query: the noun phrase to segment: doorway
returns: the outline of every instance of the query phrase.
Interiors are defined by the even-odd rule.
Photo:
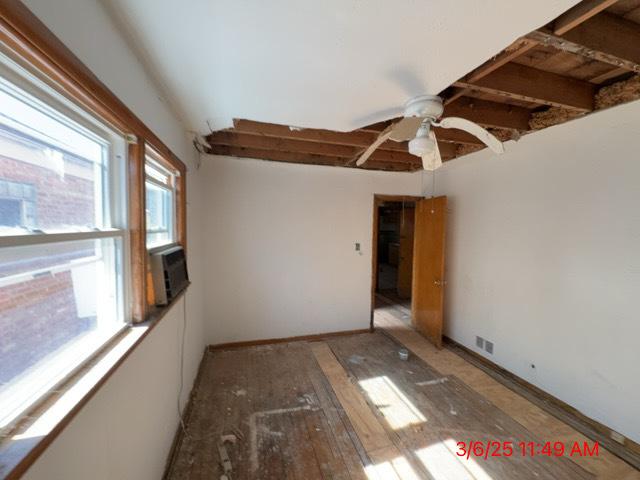
[[[411,307],[414,229],[415,209],[416,198],[406,197],[379,197],[374,213],[376,217],[374,239],[375,255],[373,267],[374,279],[374,309],[390,309],[407,324],[411,324]]]
[[[446,197],[429,198],[406,196],[374,195],[372,259],[371,326],[400,322],[415,329],[440,348],[442,341],[444,290],[446,283],[444,279],[444,256],[446,221]]]

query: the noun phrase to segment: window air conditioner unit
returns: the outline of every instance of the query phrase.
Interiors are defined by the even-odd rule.
[[[161,251],[155,252],[150,255],[150,261],[153,285],[156,305],[166,305],[172,301],[189,283],[184,249],[180,246],[174,246]]]

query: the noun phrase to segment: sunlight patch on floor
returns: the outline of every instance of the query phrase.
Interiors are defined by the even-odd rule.
[[[383,414],[386,420],[393,429],[400,429],[408,426],[426,422],[427,420],[409,399],[397,387],[387,376],[380,376],[358,382],[369,398]]]
[[[493,480],[477,462],[472,458],[461,457],[456,454],[458,451],[457,442],[453,439],[447,439],[416,451],[416,454],[427,470],[435,480]]]
[[[419,478],[405,457],[398,457],[388,461],[387,461],[365,467],[365,472],[369,480],[419,480]]]
[[[465,457],[461,457],[456,454],[459,450],[457,444],[457,442],[453,439],[448,439],[443,442],[448,449],[455,458],[458,459],[473,476],[477,480],[494,480],[479,464],[472,456],[468,459]]]

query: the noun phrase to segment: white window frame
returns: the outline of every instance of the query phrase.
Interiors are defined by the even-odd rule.
[[[79,370],[87,359],[131,324],[130,238],[128,228],[128,211],[127,144],[124,133],[104,124],[100,120],[65,97],[52,87],[46,77],[14,60],[4,48],[0,48],[0,80],[14,85],[36,100],[26,99],[28,103],[37,103],[37,108],[47,113],[50,112],[55,119],[63,123],[68,122],[70,126],[76,130],[80,127],[83,133],[105,145],[106,157],[101,165],[96,163],[94,168],[101,168],[102,185],[96,185],[101,194],[94,196],[99,220],[103,226],[94,229],[60,233],[37,230],[31,233],[20,235],[0,235],[0,249],[86,240],[115,239],[119,244],[119,262],[115,262],[114,280],[117,287],[117,315],[123,324],[90,353],[60,375],[49,379],[42,386],[38,394],[26,398],[12,414],[10,419],[5,418],[0,427],[0,432],[9,430],[25,411],[31,407],[45,395]]]

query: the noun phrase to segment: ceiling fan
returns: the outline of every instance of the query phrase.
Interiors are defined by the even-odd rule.
[[[364,164],[374,151],[383,143],[388,140],[400,142],[409,140],[408,148],[410,153],[421,158],[424,169],[432,171],[441,166],[442,162],[435,134],[432,127],[453,128],[465,131],[475,136],[496,153],[500,154],[504,152],[504,146],[495,136],[479,125],[466,119],[458,117],[447,117],[438,121],[444,110],[441,98],[433,95],[423,95],[410,99],[404,106],[404,118],[388,126],[377,138],[360,156],[356,162],[357,167]]]

